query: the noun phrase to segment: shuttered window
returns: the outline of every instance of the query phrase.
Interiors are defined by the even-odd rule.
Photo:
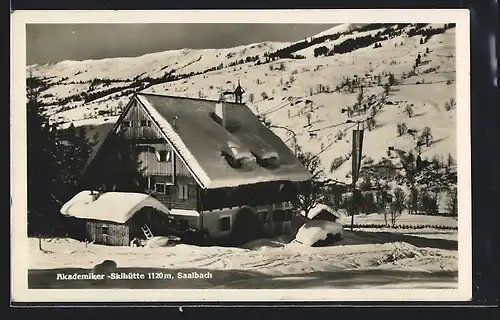
[[[155,153],[155,147],[148,145],[138,145],[137,148],[139,152],[148,152]]]
[[[189,229],[189,221],[186,219],[179,219],[178,224],[179,231],[180,230],[185,230]]]
[[[156,151],[157,160],[160,162],[170,162],[171,160],[171,152],[166,150],[158,150],[160,151]]]
[[[229,216],[225,217],[222,217],[219,222],[219,230],[222,231],[230,231],[231,227],[231,217]]]
[[[167,193],[166,192],[166,185],[163,183],[155,183],[155,192],[163,194]]]
[[[140,122],[140,126],[143,127],[151,127],[151,120],[141,120]]]
[[[180,184],[178,187],[178,198],[181,200],[187,200],[189,197],[189,186],[185,184]]]

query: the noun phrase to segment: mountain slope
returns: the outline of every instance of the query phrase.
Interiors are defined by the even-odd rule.
[[[217,99],[221,91],[232,90],[239,80],[246,91],[244,98],[253,111],[269,121],[277,134],[292,147],[294,139],[290,129],[295,133],[297,144],[320,158],[326,173],[325,177],[348,182],[350,169],[349,155],[353,124],[345,122],[367,119],[376,108],[374,127],[366,131],[363,153],[374,161],[388,156],[387,151],[388,146],[410,151],[417,143],[409,134],[398,135],[397,125],[403,123],[419,135],[425,126],[430,127],[435,141],[431,147],[421,150],[424,157],[456,155],[456,115],[454,107],[447,111],[445,104],[455,97],[455,30],[453,25],[401,24],[348,24],[337,26],[303,41],[292,43],[262,43],[226,49],[181,50],[156,53],[134,58],[118,58],[28,67],[28,74],[44,82],[43,100],[55,121],[73,121],[75,125],[112,123],[135,90],[170,95]],[[364,88],[360,106],[367,105],[367,112],[349,118],[343,109],[356,107],[360,91],[359,84]],[[384,87],[391,73],[395,81],[386,94]],[[413,112],[412,118],[406,113],[407,105]],[[414,68],[416,58],[420,54],[420,63]],[[335,170],[330,170],[335,159]]]

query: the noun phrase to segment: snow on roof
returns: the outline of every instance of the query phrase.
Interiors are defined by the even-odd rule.
[[[95,201],[89,201],[90,191],[82,191],[65,204],[60,210],[63,215],[84,219],[89,219],[105,221],[110,221],[120,223],[124,223],[130,219],[136,212],[145,207],[151,207],[169,215],[169,209],[160,202],[152,197],[146,194],[126,192],[109,192],[101,194]]]
[[[218,101],[140,93],[136,96],[146,110],[160,127],[166,138],[170,141],[203,187],[210,188],[229,187],[271,181],[308,181],[312,176],[284,142],[269,129],[265,127],[245,104],[238,104],[226,102],[226,124],[229,129],[225,129],[211,118]],[[226,160],[222,154],[222,150],[227,149],[228,144],[235,143],[258,157],[273,155],[279,155],[279,165],[275,167],[263,167],[255,163],[247,162],[240,168],[234,168]]]
[[[357,29],[366,25],[368,24],[364,23],[361,23],[357,24],[351,23],[345,23],[333,27],[317,34],[314,37],[316,38],[327,35],[331,35],[353,31]]]
[[[80,192],[62,206],[60,210],[61,214],[65,215],[69,215],[69,211],[73,206],[84,205],[90,204],[90,203],[94,201],[94,198],[91,191],[86,190]],[[94,195],[95,194],[99,193],[97,191],[93,191]]]

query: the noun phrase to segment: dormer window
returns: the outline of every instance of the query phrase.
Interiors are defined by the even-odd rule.
[[[260,165],[265,168],[275,167],[279,166],[279,159],[276,157],[269,157],[271,158],[259,159],[258,160],[259,165]]]
[[[158,193],[162,194],[166,194],[166,187],[165,183],[155,183],[155,192]]]
[[[229,141],[226,146],[223,148],[222,153],[230,166],[234,168],[241,168],[245,162],[255,162],[255,158],[251,152]]]

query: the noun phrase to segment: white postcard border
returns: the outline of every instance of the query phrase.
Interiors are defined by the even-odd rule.
[[[216,11],[208,10],[186,11],[16,11],[11,16],[11,241],[11,285],[12,301],[17,302],[185,302],[298,301],[463,301],[472,298],[472,262],[470,124],[470,66],[469,11],[465,9],[375,9],[371,10],[232,10]],[[232,290],[222,289],[128,290],[111,289],[107,290],[65,290],[50,289],[42,290],[28,289],[27,283],[28,257],[26,186],[26,114],[25,110],[26,48],[26,24],[33,23],[167,23],[173,23],[355,23],[394,22],[456,23],[457,107],[457,154],[459,203],[458,236],[459,258],[458,289],[302,289],[298,290],[236,289]]]

